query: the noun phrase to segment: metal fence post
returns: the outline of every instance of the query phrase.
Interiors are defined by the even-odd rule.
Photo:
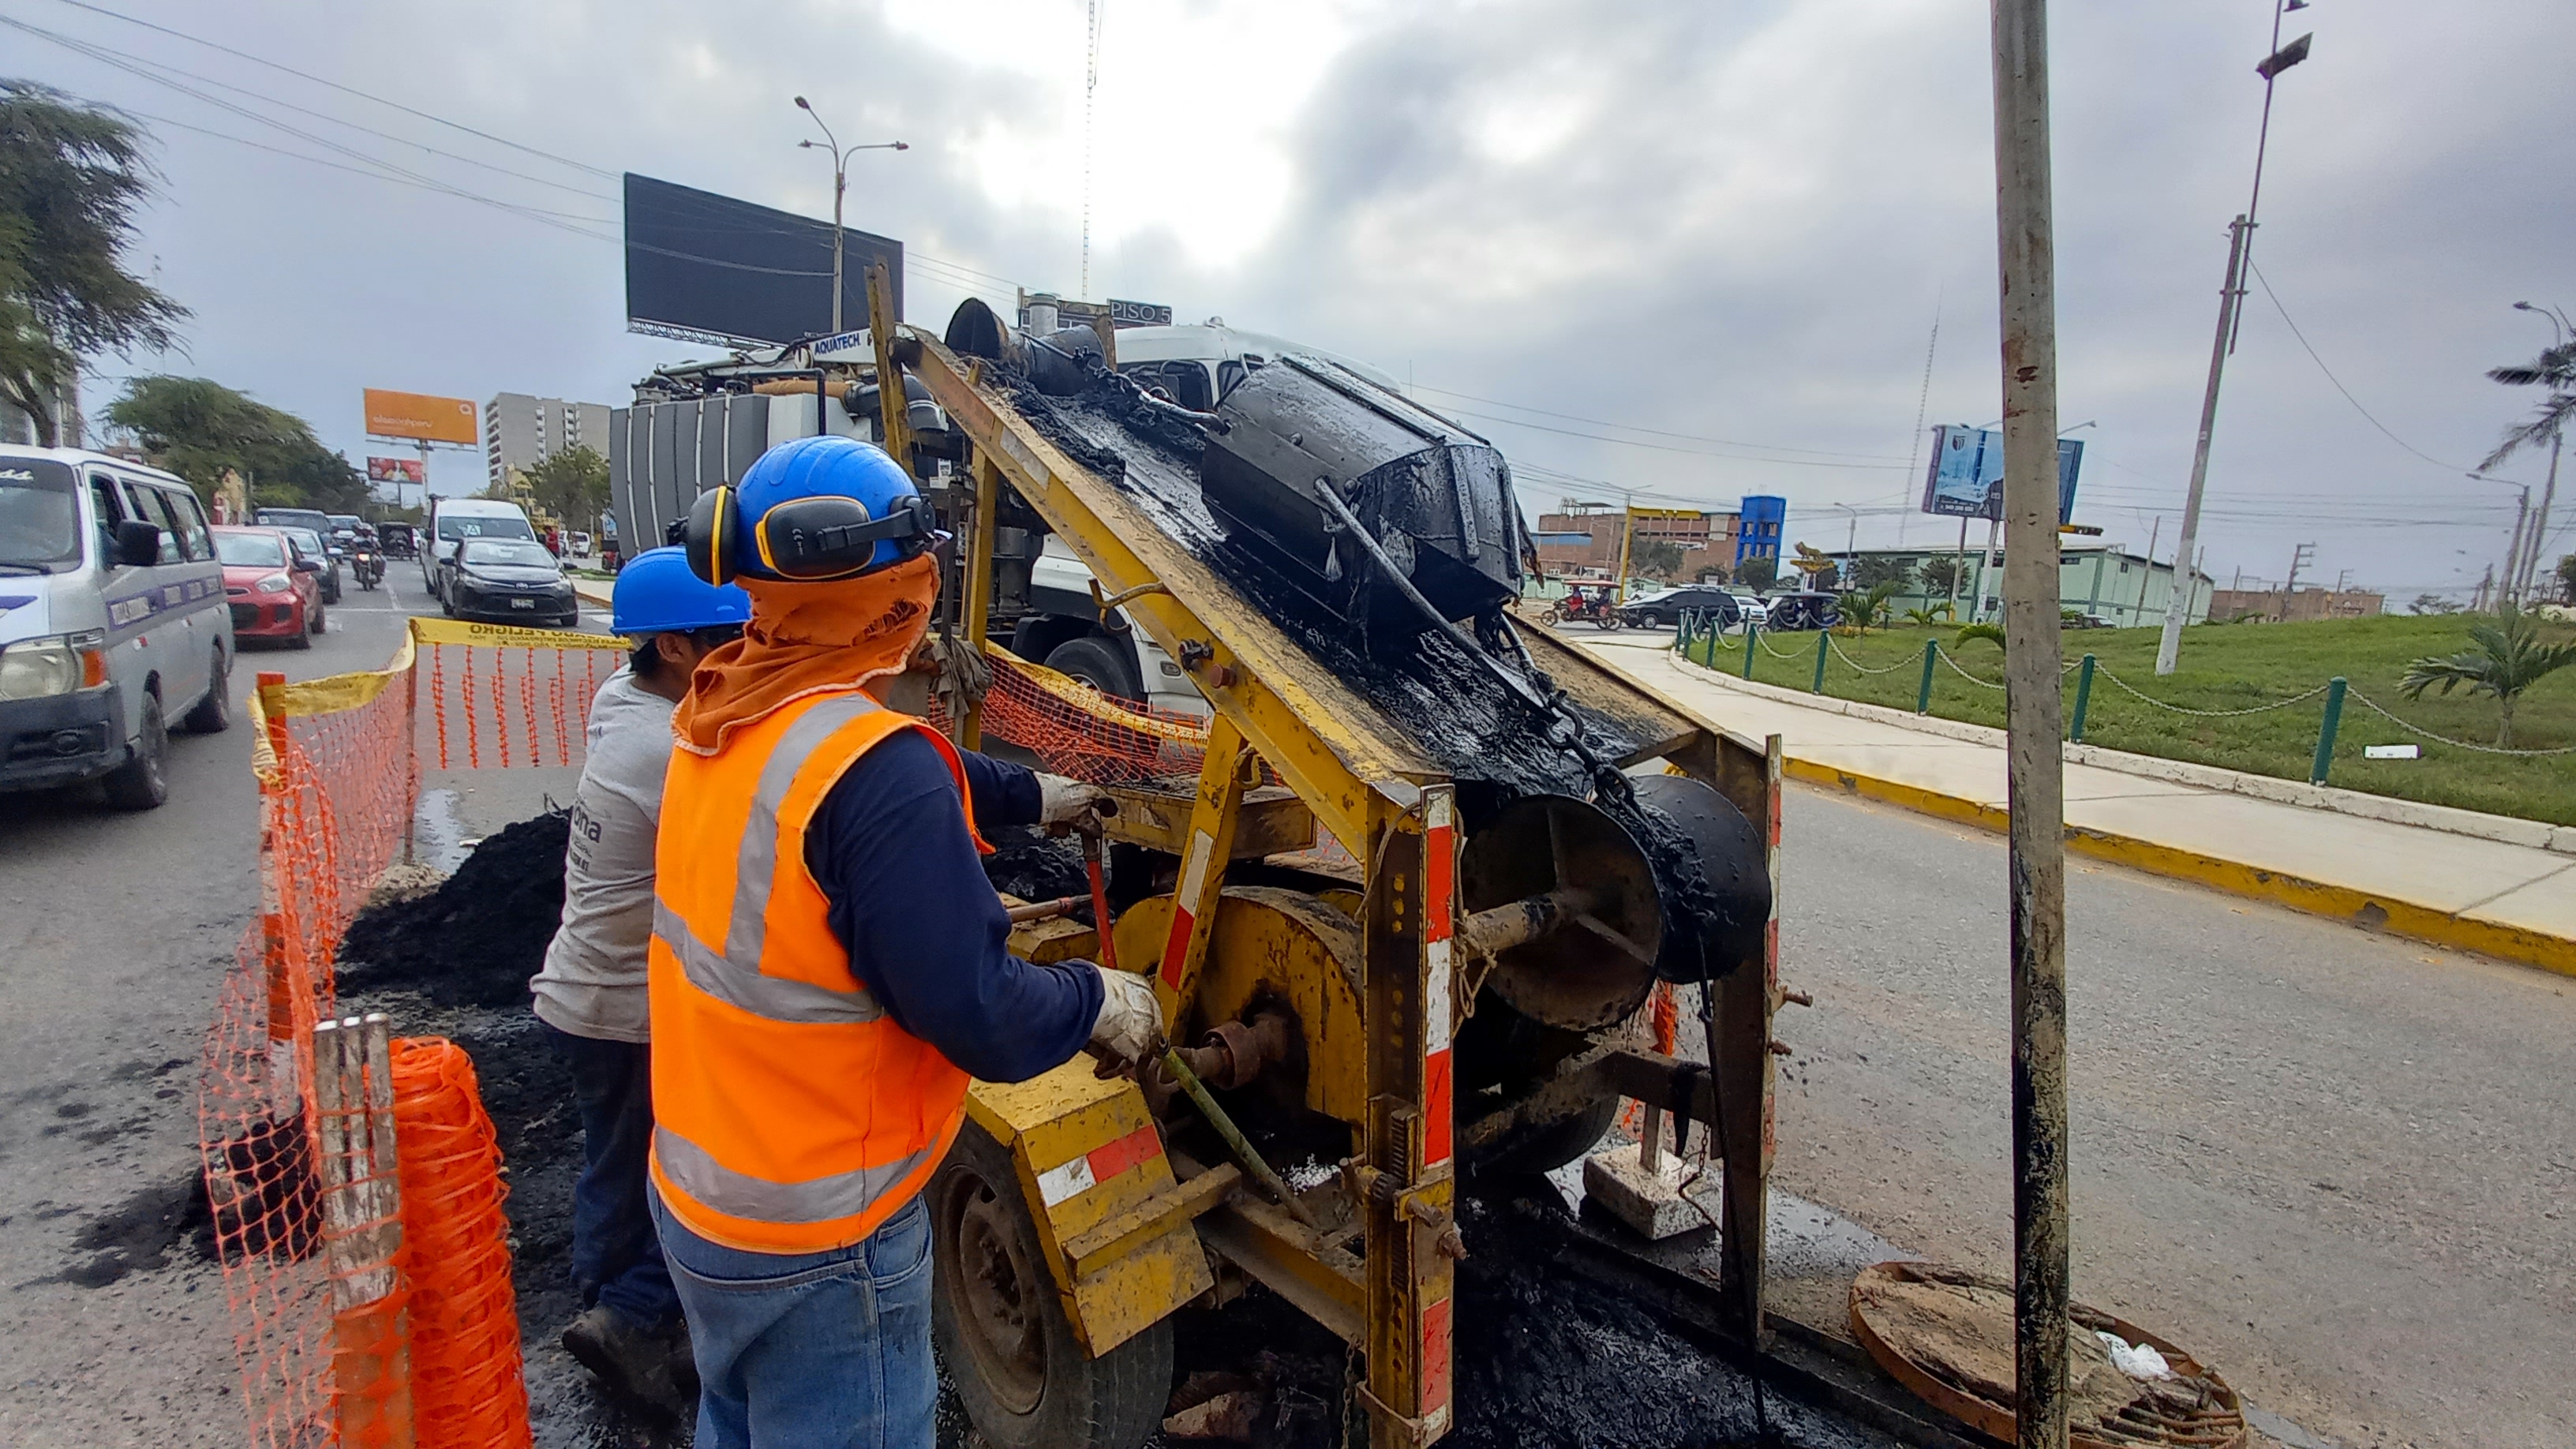
[[[1824,687],[1824,678],[1831,632],[1819,629],[1818,640],[1811,692],[1821,695]]]
[[[2326,784],[2332,761],[2332,755],[2347,687],[2347,677],[2337,676],[2330,681],[2324,713],[2311,771],[2311,785]]]
[[[1745,633],[1744,640],[1745,656],[1742,677],[1748,681],[1753,678],[1759,626],[1748,617],[1745,621]]]
[[[1927,639],[1924,651],[1916,709],[1918,714],[1928,713],[1933,680],[1933,674],[1938,648],[1938,639]]]
[[[2096,666],[2096,656],[2089,652],[2082,656],[2080,672],[2070,725],[2069,738],[2075,742],[2082,742],[2088,712],[2089,698]]]

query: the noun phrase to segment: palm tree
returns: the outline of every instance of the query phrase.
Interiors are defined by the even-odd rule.
[[[1882,582],[1866,590],[1843,593],[1836,603],[1841,622],[1852,626],[1856,633],[1865,633],[1870,627],[1884,627],[1892,609],[1890,600],[1900,586],[1892,582]]]
[[[2402,695],[2417,700],[2428,687],[2439,684],[2441,694],[2448,695],[2455,686],[2465,685],[2469,695],[2491,695],[2498,700],[2500,716],[2496,747],[2511,748],[2513,712],[2520,695],[2540,679],[2563,667],[2576,664],[2576,640],[2543,645],[2535,618],[2508,601],[2493,622],[2481,620],[2470,627],[2471,648],[2446,658],[2429,656],[2413,660],[2400,684]]]
[[[2520,601],[2527,597],[2535,577],[2555,490],[2564,432],[2571,421],[2576,421],[2576,338],[2569,338],[2562,326],[2561,339],[2530,363],[2489,369],[2488,376],[2502,385],[2543,387],[2549,392],[2530,420],[2507,430],[2501,443],[2481,464],[2479,472],[2491,471],[2520,450],[2548,445],[2550,460],[2541,500],[2526,536],[2527,542],[2523,555],[2509,562],[2506,597]]]
[[[1930,626],[1955,616],[1953,606],[1946,601],[1940,601],[1927,608],[1908,608],[1904,614],[1909,623],[1919,626]]]
[[[1990,642],[1999,650],[2006,649],[2006,635],[2002,625],[1991,622],[1974,622],[1960,627],[1954,639],[1954,648],[1975,640],[1984,640]]]

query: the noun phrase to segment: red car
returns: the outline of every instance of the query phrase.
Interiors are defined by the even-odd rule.
[[[210,529],[223,571],[235,638],[285,640],[297,648],[310,648],[313,637],[323,631],[325,616],[319,594],[319,562],[308,558],[282,531],[268,527],[229,526]]]

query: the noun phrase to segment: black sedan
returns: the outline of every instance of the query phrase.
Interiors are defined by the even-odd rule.
[[[444,608],[451,617],[569,628],[578,622],[578,598],[555,556],[541,544],[531,540],[476,538],[463,541],[445,592]]]

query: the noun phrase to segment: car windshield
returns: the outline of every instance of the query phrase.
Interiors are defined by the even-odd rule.
[[[460,562],[467,565],[481,564],[520,567],[554,567],[557,563],[553,555],[540,544],[506,539],[481,538],[468,541],[461,546]]]
[[[441,515],[437,525],[437,536],[442,540],[451,541],[463,539],[484,538],[533,540],[534,534],[525,519],[514,516],[465,516]]]
[[[280,531],[308,555],[318,559],[326,553],[323,542],[318,533],[308,528],[281,528]]]
[[[215,532],[214,540],[217,557],[223,565],[238,567],[283,567],[286,562],[283,541],[271,533]]]
[[[74,473],[66,466],[51,459],[0,459],[0,572],[47,572],[80,562],[79,514]]]

